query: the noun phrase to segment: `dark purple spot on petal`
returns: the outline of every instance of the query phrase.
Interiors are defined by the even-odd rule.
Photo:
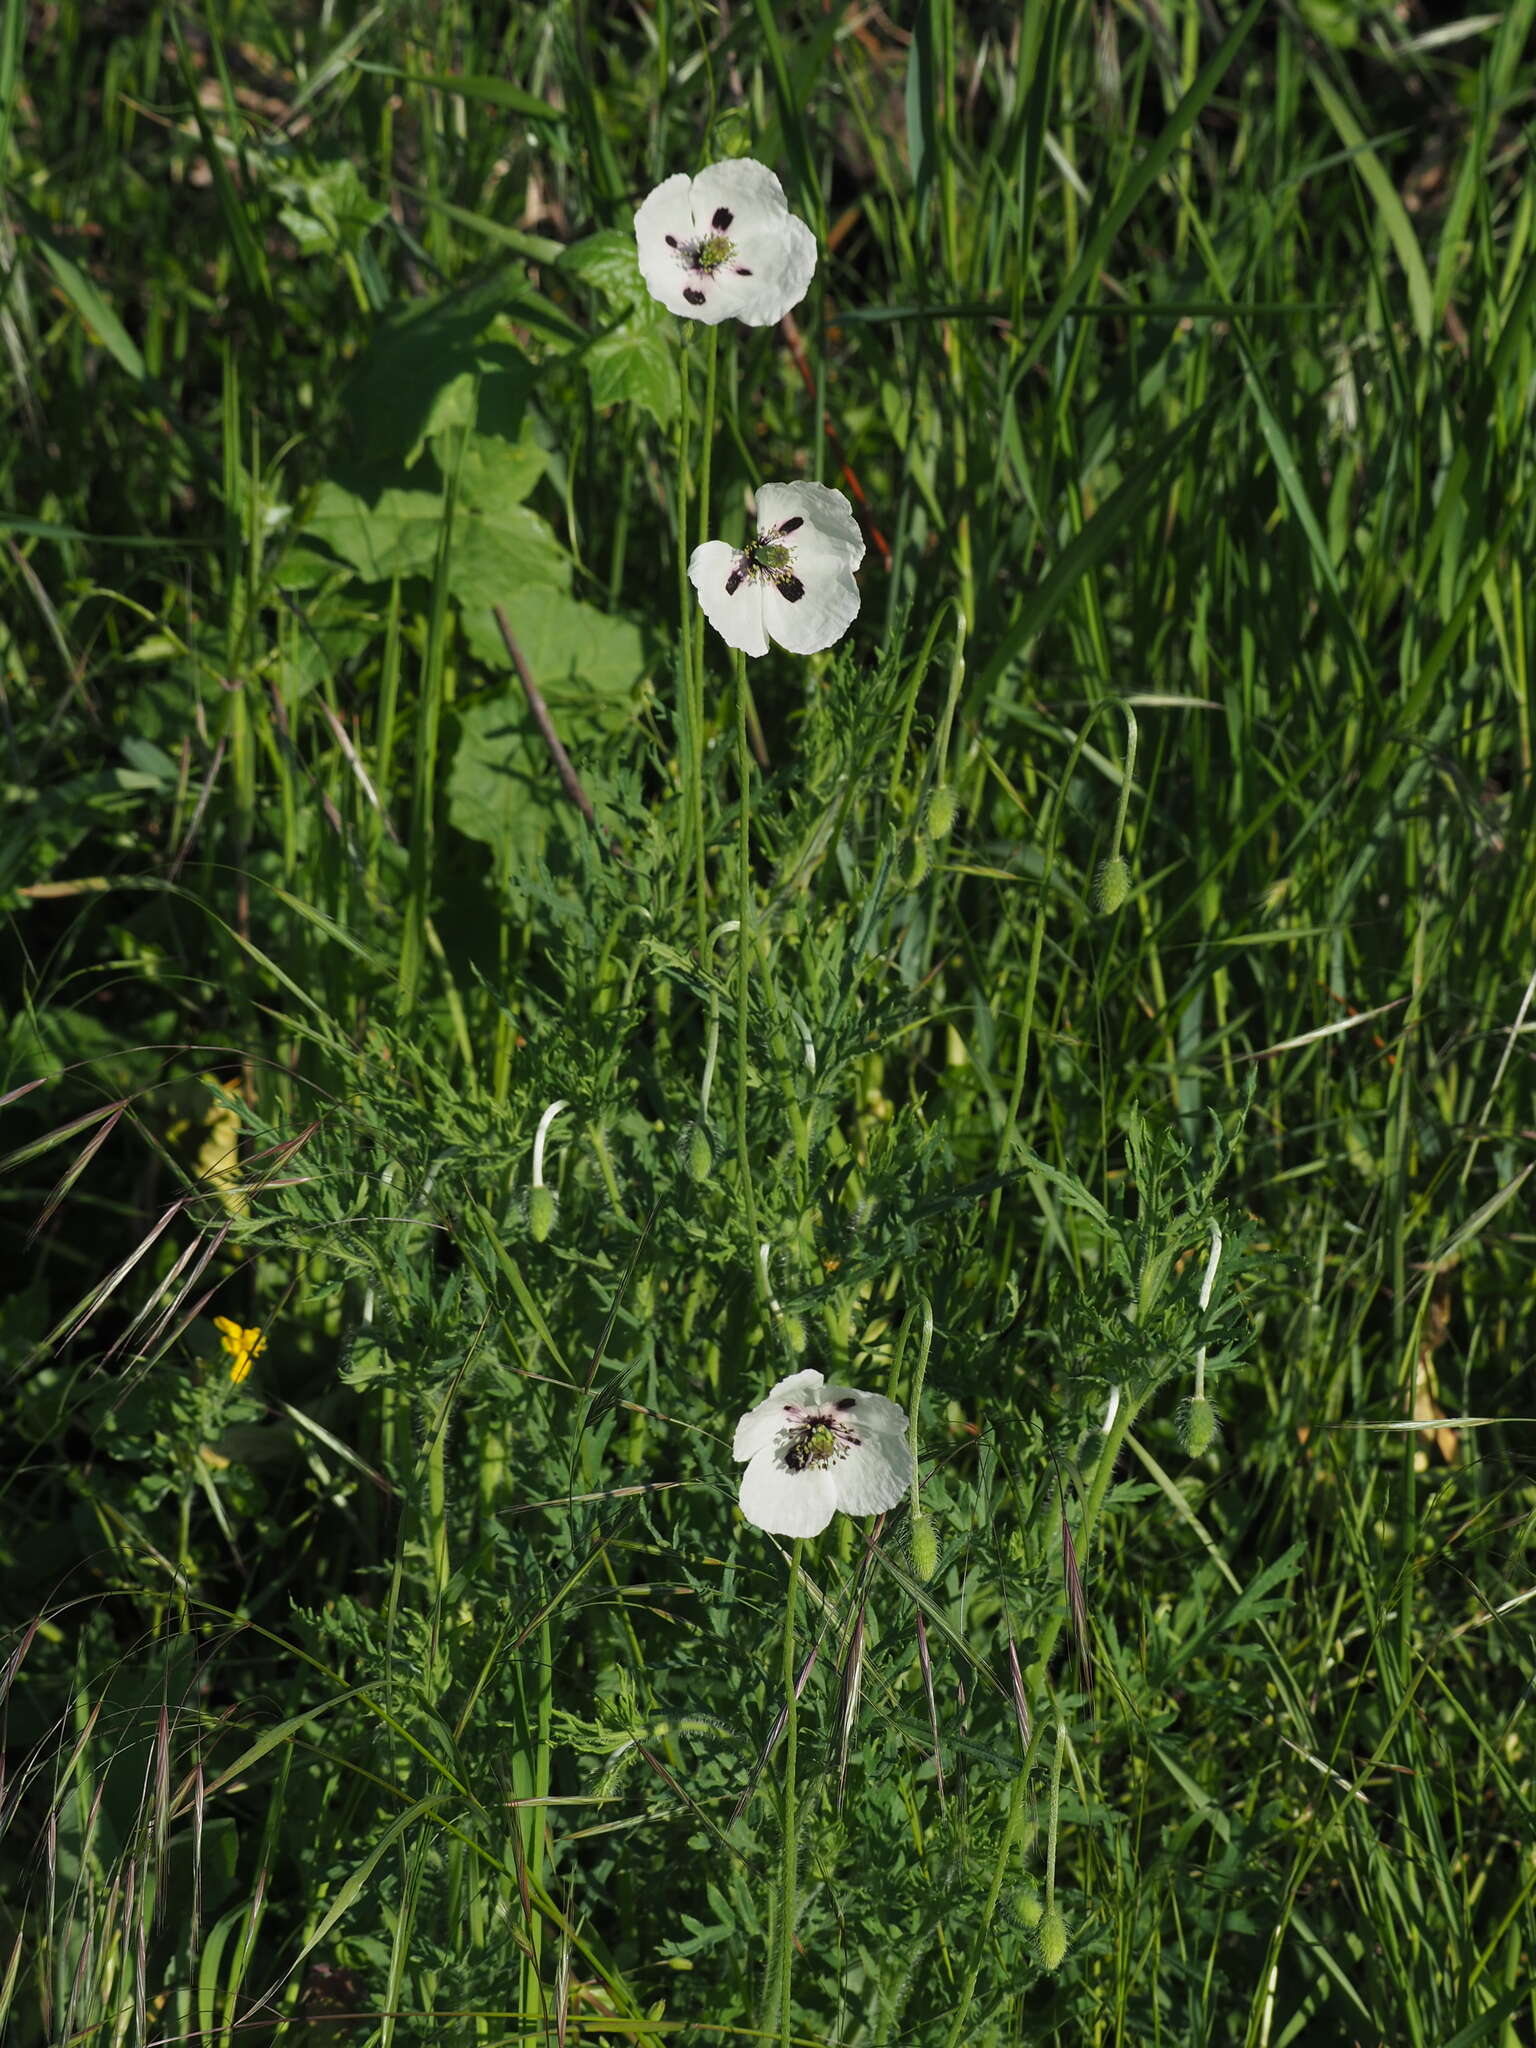
[[[735,274],[742,277],[749,277],[753,275],[752,269],[743,266],[735,266]]]
[[[797,602],[804,596],[804,584],[797,578],[789,575],[776,584],[780,594],[789,602]]]
[[[675,249],[679,247],[678,239],[669,234],[665,236],[666,245],[671,248]]]
[[[739,566],[732,571],[727,580],[725,593],[729,596],[733,596],[744,579],[745,570]]]
[[[703,291],[690,287],[685,287],[683,293],[685,300],[692,305],[698,306],[704,304],[706,296]]]
[[[778,530],[780,535],[786,535],[797,531],[804,523],[803,516],[797,515],[782,523]]]
[[[844,1412],[853,1410],[856,1405],[856,1397],[850,1396],[840,1400],[835,1404],[837,1409]]]
[[[723,233],[729,229],[732,223],[733,217],[731,210],[725,207],[719,207],[713,215],[711,225],[716,232]]]

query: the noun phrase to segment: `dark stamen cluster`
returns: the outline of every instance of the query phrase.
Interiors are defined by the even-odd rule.
[[[804,584],[791,572],[792,551],[783,544],[783,538],[799,529],[804,523],[803,517],[796,515],[776,528],[761,532],[743,549],[726,583],[726,595],[733,596],[745,580],[768,579],[788,602],[797,602],[804,596]]]

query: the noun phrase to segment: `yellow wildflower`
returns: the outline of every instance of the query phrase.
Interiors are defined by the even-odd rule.
[[[220,1331],[222,1347],[232,1360],[228,1374],[232,1383],[238,1385],[249,1376],[253,1359],[266,1348],[266,1339],[259,1327],[246,1329],[229,1317],[214,1317],[214,1325]]]

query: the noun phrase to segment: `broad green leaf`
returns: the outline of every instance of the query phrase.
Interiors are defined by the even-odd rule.
[[[630,620],[602,613],[558,590],[543,588],[502,592],[499,598],[533,680],[554,714],[563,739],[619,728],[631,715],[633,692],[646,668],[641,632]],[[474,655],[489,666],[510,669],[511,661],[488,603],[481,610],[466,609],[462,625]]]
[[[592,288],[609,307],[617,311],[643,310],[657,305],[649,296],[639,269],[637,248],[633,232],[611,229],[599,231],[567,247],[560,260],[560,269]]]
[[[565,799],[547,764],[542,777],[534,747],[537,741],[527,704],[520,690],[475,704],[460,715],[458,741],[448,782],[449,820],[459,832],[505,856],[521,860],[535,858],[542,849],[555,804]]]
[[[331,481],[321,486],[305,531],[325,543],[367,581],[386,581],[393,577],[431,573],[444,508],[437,492],[396,489],[384,490],[373,503]]]
[[[593,404],[600,408],[617,403],[634,403],[644,408],[664,428],[677,417],[680,401],[680,381],[675,349],[669,336],[655,326],[626,323],[587,348],[582,358],[589,379]]]
[[[457,384],[463,378],[479,390],[474,425],[516,438],[533,369],[513,344],[486,335],[492,321],[516,297],[521,283],[511,271],[505,277],[386,317],[375,331],[363,359],[348,384],[345,398],[359,456],[372,469],[395,462],[413,463],[427,435],[471,417]]]
[[[564,587],[569,580],[571,562],[545,520],[515,499],[504,476],[479,504],[460,499],[448,568],[449,588],[456,601],[467,608],[484,608],[530,586]],[[369,582],[432,573],[442,525],[443,505],[438,493],[388,488],[371,501],[332,482],[322,486],[306,531],[327,544]]]

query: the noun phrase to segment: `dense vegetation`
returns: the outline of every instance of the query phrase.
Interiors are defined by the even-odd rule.
[[[1478,14],[1359,0],[754,5],[5,1],[0,6],[0,743],[6,760],[0,1473],[0,2017],[15,2047],[172,2041],[1014,2043],[1531,2048],[1536,2032],[1530,1599],[1533,1077],[1536,233],[1530,0]],[[701,328],[660,309],[637,274],[632,213],[661,178],[746,154],[772,167],[820,246],[810,294],[779,326]],[[909,1407],[922,1497],[793,1547],[742,1521],[731,1433],[775,1381],[806,1366]],[[866,536],[858,621],[831,653],[734,662],[679,571],[698,538],[743,539],[753,488],[804,477],[843,488]]]

